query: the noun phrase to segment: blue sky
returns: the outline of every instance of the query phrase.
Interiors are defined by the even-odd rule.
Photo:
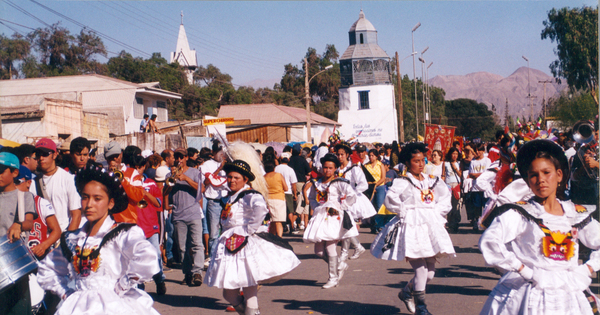
[[[415,50],[420,52],[429,45],[424,57],[427,63],[434,62],[428,73],[430,78],[439,75],[460,75],[482,71],[508,76],[518,68],[527,64],[522,55],[529,58],[531,67],[550,74],[549,65],[556,58],[553,51],[557,44],[539,37],[548,12],[551,8],[597,6],[597,2],[588,0],[550,1],[302,1],[231,1],[53,1],[35,0],[68,17],[133,47],[139,52],[104,39],[110,57],[124,49],[133,55],[148,58],[150,53],[159,52],[168,60],[169,53],[175,49],[179,25],[181,21],[180,12],[184,13],[184,23],[191,48],[196,49],[199,64],[206,65],[211,63],[232,76],[234,84],[243,84],[256,79],[270,80],[282,78],[284,64],[290,63],[299,65],[309,46],[316,48],[318,53],[323,53],[327,44],[334,44],[341,55],[348,46],[348,29],[357,20],[360,8],[378,31],[379,44],[391,57],[397,51],[402,59],[411,53],[411,30],[419,21],[422,25],[415,33]],[[45,27],[42,23],[11,6],[13,4],[48,24],[59,22],[76,34],[82,29],[73,23],[48,11],[30,0],[0,0],[0,33],[10,35],[14,32],[7,25],[24,34],[31,30],[9,22],[17,23],[30,28]],[[408,58],[401,66],[402,73],[412,78],[412,59]],[[420,68],[417,64],[417,77],[420,77]]]

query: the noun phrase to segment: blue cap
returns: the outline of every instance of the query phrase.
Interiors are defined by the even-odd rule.
[[[296,143],[295,145],[294,143],[293,150],[297,151],[301,151],[302,149],[301,145],[298,143]]]
[[[22,165],[21,165],[19,169],[19,175],[15,178],[18,180],[23,179],[28,180],[32,180],[33,178],[31,171],[26,166]]]
[[[14,154],[6,152],[0,152],[0,164],[16,169],[19,169],[20,164],[18,159]]]

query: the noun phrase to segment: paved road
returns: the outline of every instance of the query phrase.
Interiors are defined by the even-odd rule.
[[[313,254],[313,245],[303,243],[301,236],[285,236],[289,240],[302,263],[285,278],[273,284],[263,286],[258,294],[260,308],[262,315],[298,314],[409,314],[404,305],[397,297],[399,291],[413,275],[411,267],[407,262],[385,261],[374,258],[368,251],[357,260],[349,261],[349,269],[338,287],[326,290],[320,288],[327,280],[327,264]],[[458,234],[451,235],[458,257],[441,260],[438,264],[435,277],[427,286],[426,302],[431,313],[436,314],[453,315],[478,314],[489,293],[499,279],[499,275],[491,268],[486,266],[477,246],[480,234],[475,233],[464,223]],[[224,312],[227,305],[221,294],[221,290],[203,285],[199,287],[188,287],[179,283],[184,278],[179,269],[167,273],[167,296],[155,296],[154,284],[148,283],[147,290],[155,300],[154,308],[162,314],[233,314]],[[368,249],[375,236],[365,228],[361,228],[360,242]],[[598,284],[593,284],[594,290],[598,294]]]

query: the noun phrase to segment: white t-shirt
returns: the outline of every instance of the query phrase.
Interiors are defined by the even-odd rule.
[[[434,175],[440,177],[441,179],[442,173],[442,168],[444,164],[442,163],[441,163],[438,165],[432,164],[434,163],[428,163],[426,167],[426,174],[430,175]]]
[[[490,159],[486,157],[483,158],[479,160],[474,159],[472,160],[470,165],[469,172],[471,174],[482,173],[486,171],[489,167],[491,163]],[[472,188],[471,191],[475,192],[480,190],[477,186],[476,180],[473,180]]]
[[[287,194],[292,194],[292,184],[296,183],[298,182],[296,174],[293,169],[286,164],[281,164],[275,167],[275,172],[276,172],[282,175],[285,181],[288,188],[288,190],[284,193]]]
[[[205,191],[204,196],[209,199],[219,199],[226,196],[228,191],[227,185],[226,183],[222,185],[217,187],[211,185],[207,185]],[[216,161],[211,159],[211,160],[205,162],[200,166],[200,170],[203,175],[211,174],[216,171],[220,167],[220,163]],[[219,176],[223,177],[227,176],[226,175],[225,171],[221,170],[218,174]]]
[[[453,169],[460,170],[460,166],[458,162],[454,162],[454,169],[452,168],[451,162],[444,162],[445,172],[445,180],[446,184],[458,183],[459,181],[459,176],[453,171],[455,170]]]
[[[43,175],[42,180],[42,184],[48,194],[48,200],[52,205],[56,213],[56,217],[62,231],[66,231],[70,222],[70,218],[69,211],[77,210],[81,209],[81,198],[76,189],[75,182],[75,176],[61,168],[59,166],[57,170],[53,175],[49,176]],[[35,182],[31,184],[30,191],[37,195]]]

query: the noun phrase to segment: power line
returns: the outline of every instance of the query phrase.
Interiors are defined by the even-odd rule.
[[[25,28],[32,30],[34,30],[36,29],[23,25],[10,21],[0,18],[0,21],[2,21],[17,25],[22,27]],[[5,23],[4,25],[6,25]]]
[[[9,0],[4,0],[7,4],[21,12],[26,15],[49,27],[52,26],[37,17],[26,10],[13,3]]]

